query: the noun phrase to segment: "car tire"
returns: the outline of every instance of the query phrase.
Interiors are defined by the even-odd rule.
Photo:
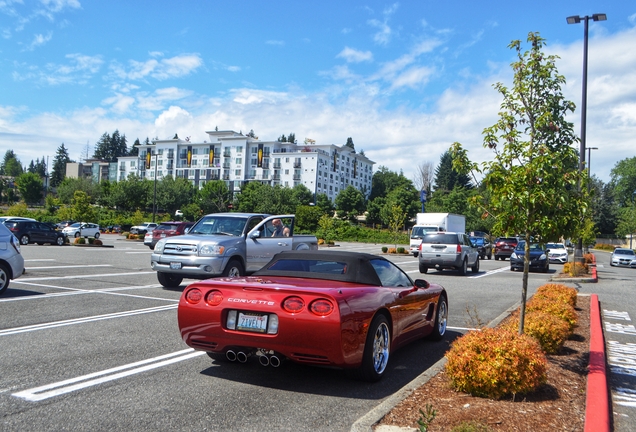
[[[9,287],[10,279],[10,274],[8,266],[4,263],[0,263],[0,294],[4,293],[8,288]]]
[[[361,366],[355,372],[358,378],[370,382],[375,382],[380,380],[384,374],[389,360],[391,338],[388,320],[384,315],[380,314],[374,317],[368,331],[365,344],[363,357]]]
[[[437,309],[432,333],[427,338],[434,341],[439,341],[443,339],[447,327],[448,311],[448,304],[446,296],[442,294],[438,302]]]
[[[474,273],[478,273],[480,268],[480,261],[479,256],[476,260],[475,265],[471,267],[471,271]]]
[[[494,257],[495,261],[499,260],[499,258],[496,254]]]
[[[547,273],[549,270],[549,264],[545,266],[542,270],[543,273]]]
[[[236,259],[232,259],[226,266],[221,276],[228,277],[234,277],[243,276],[245,273],[244,267],[240,261]]]
[[[492,254],[488,254],[487,257],[488,260],[491,260],[492,256]]]
[[[413,252],[413,256],[417,258],[418,256],[418,252]]]
[[[154,250],[155,246],[151,245],[148,245],[148,246],[150,250]]]
[[[80,232],[78,232],[80,231],[76,232],[74,236],[75,238],[79,238],[80,236]]]
[[[41,246],[42,245],[44,245],[44,243],[42,242],[37,242],[37,244]]]
[[[467,259],[465,258],[462,262],[462,263],[458,270],[459,274],[459,275],[464,276],[467,274]]]
[[[424,266],[421,264],[419,264],[419,272],[425,274],[428,272],[428,267]]]
[[[100,237],[100,233],[98,232],[96,232],[94,236],[95,239],[98,239]]]
[[[29,237],[28,235],[24,235],[20,237],[20,244],[23,245],[28,245],[30,241]]]
[[[183,281],[183,277],[178,276],[170,273],[158,272],[156,277],[161,285],[167,288],[174,288],[179,287],[182,281]]]
[[[65,238],[63,237],[57,237],[55,244],[59,246],[63,246],[65,242]]]

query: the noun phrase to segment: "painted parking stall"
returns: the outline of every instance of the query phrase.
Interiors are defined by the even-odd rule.
[[[636,329],[628,312],[609,310],[603,310],[604,324],[604,329],[606,336],[608,365],[613,382],[629,383],[636,384]],[[612,386],[612,397],[614,405],[623,407],[636,408],[636,388],[624,385]],[[617,340],[617,335],[626,336],[631,339],[632,337],[635,342],[625,342],[621,340]],[[636,414],[636,410],[630,414],[632,415]]]

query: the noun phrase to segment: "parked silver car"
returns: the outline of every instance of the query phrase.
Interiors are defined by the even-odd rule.
[[[24,272],[24,260],[21,254],[20,245],[18,240],[4,224],[0,223],[0,294],[7,290],[10,280],[20,277]]]
[[[610,264],[612,266],[616,266],[629,267],[636,268],[636,255],[633,249],[625,248],[616,248],[612,254]]]
[[[465,275],[469,266],[474,274],[479,272],[479,250],[471,241],[468,235],[464,233],[446,232],[435,232],[433,233],[427,233],[423,238],[420,247],[418,256],[419,264],[419,271],[422,273],[427,273],[429,268],[434,268],[439,271],[446,269],[457,269],[460,275]]]

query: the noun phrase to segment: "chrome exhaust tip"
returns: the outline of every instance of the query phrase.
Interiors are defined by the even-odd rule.
[[[275,368],[279,367],[281,365],[281,361],[279,357],[275,355],[272,355],[269,360],[271,366]]]
[[[237,355],[234,351],[230,350],[229,349],[226,353],[226,357],[229,361],[233,362],[237,360]]]
[[[247,362],[248,356],[245,352],[241,351],[239,351],[236,355],[236,359],[241,363],[245,363]]]
[[[260,356],[259,357],[259,361],[261,365],[265,367],[270,365],[270,360],[268,356],[266,355],[262,355]]]

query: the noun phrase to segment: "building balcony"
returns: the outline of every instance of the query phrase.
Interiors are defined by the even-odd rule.
[[[294,162],[293,167],[296,168],[301,168],[302,165],[301,162]]]

